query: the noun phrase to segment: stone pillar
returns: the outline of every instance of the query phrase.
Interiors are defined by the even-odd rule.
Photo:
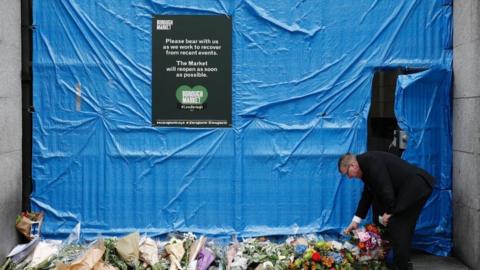
[[[17,244],[17,234],[15,230],[15,217],[21,211],[22,185],[22,105],[21,76],[21,22],[20,1],[0,1],[0,244],[0,259],[1,263],[10,250]]]
[[[480,128],[480,0],[459,0],[454,2],[454,58],[453,62],[454,68],[453,120],[453,230],[454,254],[472,269],[478,269],[480,262]]]

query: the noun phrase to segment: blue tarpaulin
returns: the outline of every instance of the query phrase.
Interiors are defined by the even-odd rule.
[[[89,0],[34,0],[33,93],[35,111],[33,123],[33,191],[31,199],[33,209],[46,212],[42,232],[45,237],[64,238],[80,221],[84,237],[125,234],[135,230],[158,236],[173,231],[186,231],[217,236],[285,235],[342,230],[351,220],[362,190],[361,181],[347,181],[337,172],[337,159],[346,152],[362,153],[367,147],[367,122],[371,101],[373,76],[376,70],[401,67],[420,68],[423,72],[399,76],[395,97],[395,114],[399,124],[410,135],[403,158],[428,170],[437,180],[436,187],[419,220],[413,245],[435,254],[446,255],[451,251],[451,152],[452,2],[447,0],[426,1],[414,0],[385,1],[373,0],[314,1],[228,0],[139,0],[127,1]],[[223,15],[231,17],[233,27],[232,54],[232,128],[190,128],[154,127],[151,123],[152,34],[151,25],[153,15]]]

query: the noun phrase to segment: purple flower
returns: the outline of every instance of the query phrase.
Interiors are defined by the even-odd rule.
[[[198,260],[196,270],[207,270],[211,263],[214,261],[215,257],[213,253],[208,249],[204,248],[203,247],[197,256]]]

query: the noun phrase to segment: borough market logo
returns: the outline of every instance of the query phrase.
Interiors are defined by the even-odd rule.
[[[192,88],[187,85],[181,85],[176,89],[177,108],[187,110],[193,111],[206,109],[206,103],[208,96],[208,92],[207,88],[201,85],[197,85]]]

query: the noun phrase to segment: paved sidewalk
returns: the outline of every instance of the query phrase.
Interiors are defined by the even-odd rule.
[[[436,256],[429,254],[417,251],[412,254],[412,262],[415,270],[474,270],[462,264],[458,259],[452,257],[444,257]]]

